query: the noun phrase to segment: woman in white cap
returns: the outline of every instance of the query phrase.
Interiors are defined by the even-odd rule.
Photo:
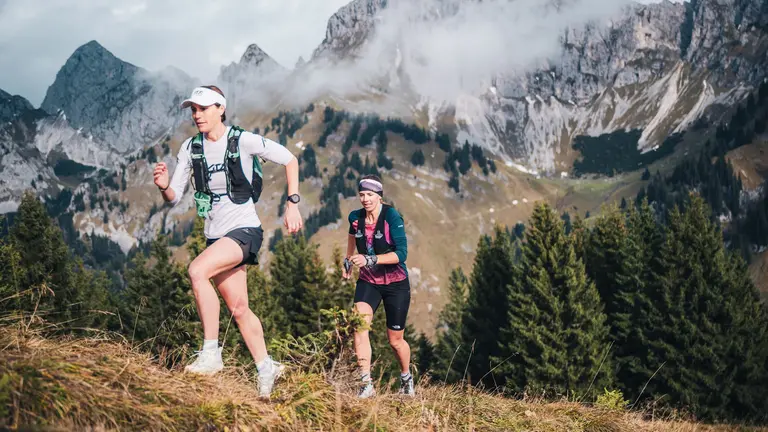
[[[194,88],[191,96],[181,104],[181,108],[189,108],[199,133],[183,142],[178,154],[176,167],[171,179],[165,162],[158,163],[154,170],[154,183],[159,188],[164,200],[175,205],[179,203],[192,173],[198,215],[205,218],[205,233],[207,248],[190,263],[188,271],[204,333],[203,346],[196,360],[184,369],[191,373],[212,374],[222,370],[223,364],[218,340],[220,307],[218,297],[210,279],[214,281],[238,326],[245,342],[257,365],[260,396],[268,397],[284,366],[271,359],[267,353],[261,322],[248,307],[246,264],[256,264],[263,237],[263,231],[254,204],[261,192],[262,176],[259,158],[285,166],[289,197],[283,223],[290,233],[297,233],[302,227],[302,218],[299,211],[299,165],[294,155],[281,144],[233,126],[224,125],[226,100],[220,89],[213,85]]]
[[[383,186],[379,177],[367,174],[358,183],[359,198],[363,208],[351,212],[348,219],[350,223],[347,253],[342,277],[349,278],[352,264],[360,269],[354,299],[355,307],[369,325],[372,321],[373,315],[383,301],[386,317],[387,337],[401,367],[401,393],[410,396],[414,395],[413,377],[410,372],[410,347],[403,337],[410,303],[410,287],[407,268],[405,263],[407,255],[407,240],[402,216],[392,207],[383,203]],[[354,347],[361,375],[359,398],[368,398],[376,394],[370,373],[372,351],[368,330],[358,330],[354,336]]]

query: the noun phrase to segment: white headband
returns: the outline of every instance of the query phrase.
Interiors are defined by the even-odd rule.
[[[192,103],[205,107],[216,104],[226,107],[226,99],[222,95],[215,91],[204,87],[196,87],[192,92],[191,96],[181,103],[181,108],[188,108]]]

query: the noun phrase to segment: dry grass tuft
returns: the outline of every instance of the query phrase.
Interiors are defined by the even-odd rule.
[[[515,400],[456,386],[424,384],[417,387],[418,397],[410,399],[386,391],[370,401],[355,400],[348,367],[334,367],[326,372],[309,371],[297,362],[277,385],[271,401],[261,401],[257,396],[255,377],[244,367],[230,365],[224,372],[212,377],[200,377],[182,373],[179,367],[172,369],[161,368],[155,359],[108,335],[89,338],[46,338],[19,325],[0,327],[0,426],[13,429],[120,430],[172,431],[181,430],[300,430],[346,431],[351,430],[399,431],[597,431],[604,432],[745,430],[741,428],[666,421],[645,422],[640,414],[589,407],[574,403],[550,403],[534,400]]]

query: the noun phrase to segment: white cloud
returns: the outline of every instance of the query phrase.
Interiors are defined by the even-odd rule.
[[[353,65],[346,62],[317,70],[310,76],[303,76],[286,89],[299,102],[330,91],[342,95],[370,88],[371,83],[379,82],[396,68],[399,81],[406,82],[432,101],[454,103],[462,94],[475,94],[487,90],[491,79],[498,74],[529,70],[541,66],[544,61],[560,54],[562,37],[566,28],[580,28],[588,22],[606,23],[618,16],[630,0],[560,0],[556,9],[551,3],[538,0],[485,0],[481,2],[458,0],[391,0],[388,8],[382,11],[375,35]]]
[[[26,97],[36,106],[41,103],[48,86],[52,83],[58,70],[77,47],[95,39],[121,59],[151,70],[158,70],[173,65],[202,80],[213,81],[221,66],[238,60],[249,44],[256,43],[285,67],[292,68],[299,56],[310,57],[313,50],[323,39],[328,18],[349,0],[220,0],[214,1],[160,0],[129,2],[107,2],[95,0],[0,0],[0,89]]]
[[[0,0],[0,89],[27,97],[35,106],[39,105],[59,69],[78,46],[95,39],[121,59],[150,70],[157,70],[172,65],[203,81],[214,82],[220,67],[238,59],[249,44],[255,43],[285,67],[292,68],[300,55],[307,59],[323,38],[328,18],[349,0],[220,0],[216,1],[146,0],[119,3],[94,0]],[[533,0],[464,2],[455,16],[438,22],[413,24],[413,18],[438,4],[450,4],[452,0],[391,1],[391,7],[383,14],[377,35],[360,61],[352,67],[336,68],[304,78],[291,88],[294,97],[302,101],[329,90],[344,91],[367,86],[372,78],[391,68],[393,46],[401,46],[401,73],[423,93],[437,99],[452,100],[457,93],[475,90],[497,72],[530,67],[533,63],[557,53],[559,32],[566,26],[578,26],[589,20],[609,17],[630,0],[560,0],[562,11],[541,17],[542,1]],[[657,2],[653,0],[639,0],[643,3]]]

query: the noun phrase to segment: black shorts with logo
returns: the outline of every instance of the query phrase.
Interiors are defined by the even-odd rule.
[[[243,260],[236,267],[247,265],[258,264],[258,259],[259,251],[262,245],[263,239],[263,229],[259,227],[236,228],[223,236],[233,239],[241,248],[243,252]],[[207,247],[211,245],[219,239],[215,239],[207,239],[206,244]]]
[[[398,331],[404,330],[410,303],[410,288],[409,279],[407,278],[402,281],[391,283],[386,285],[380,284],[375,284],[362,280],[358,279],[354,299],[355,303],[362,302],[367,303],[375,313],[380,303],[383,301],[385,310],[387,328]]]

